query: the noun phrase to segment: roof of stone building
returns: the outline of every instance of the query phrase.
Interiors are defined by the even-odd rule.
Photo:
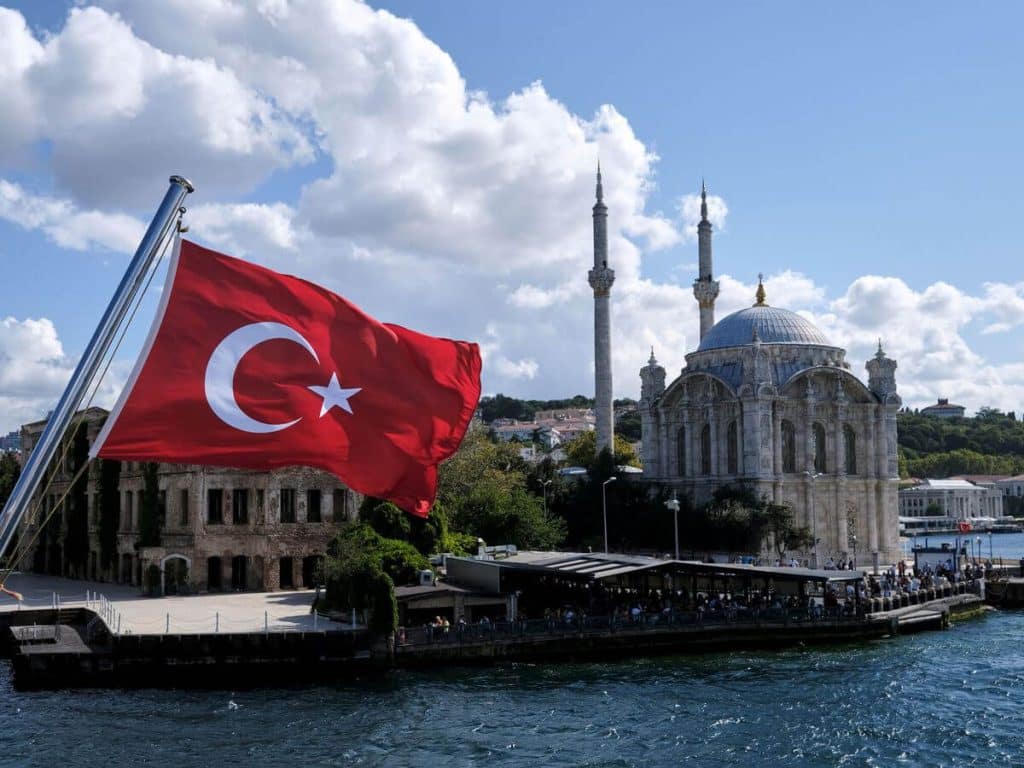
[[[796,313],[780,308],[760,304],[731,313],[712,327],[701,341],[698,351],[748,345],[753,342],[755,329],[759,340],[765,344],[791,344],[833,346],[814,324]]]

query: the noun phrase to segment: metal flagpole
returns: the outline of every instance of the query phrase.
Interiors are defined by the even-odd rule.
[[[0,517],[0,556],[5,552],[64,435],[92,380],[110,348],[113,339],[164,240],[172,230],[175,218],[186,196],[195,189],[189,180],[177,175],[169,177],[170,186],[80,360],[61,398],[50,416],[39,440],[29,456]]]

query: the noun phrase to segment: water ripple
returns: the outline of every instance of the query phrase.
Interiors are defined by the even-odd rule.
[[[446,670],[430,674],[398,672],[381,681],[359,685],[231,692],[160,691],[23,693],[10,688],[9,667],[0,668],[0,766],[49,766],[70,759],[80,766],[153,764],[198,765],[446,766],[500,765],[591,766],[673,766],[688,760],[699,766],[956,766],[1021,765],[1024,748],[1024,662],[1016,647],[1024,629],[1024,614],[1000,613],[941,632],[855,646],[767,653],[738,653],[580,665],[511,665],[494,669]]]

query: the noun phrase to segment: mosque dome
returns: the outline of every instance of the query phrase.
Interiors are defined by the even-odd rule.
[[[759,303],[753,306],[728,315],[712,327],[702,339],[697,351],[702,351],[747,345],[753,341],[755,329],[760,341],[765,344],[784,344],[833,346],[817,327],[808,320],[793,312]]]

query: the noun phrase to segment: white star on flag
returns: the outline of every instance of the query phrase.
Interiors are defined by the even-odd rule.
[[[320,414],[321,418],[329,412],[331,408],[336,406],[351,414],[353,413],[348,399],[360,392],[362,388],[350,388],[344,389],[340,387],[337,375],[335,372],[326,386],[309,385],[308,388],[323,399]]]

